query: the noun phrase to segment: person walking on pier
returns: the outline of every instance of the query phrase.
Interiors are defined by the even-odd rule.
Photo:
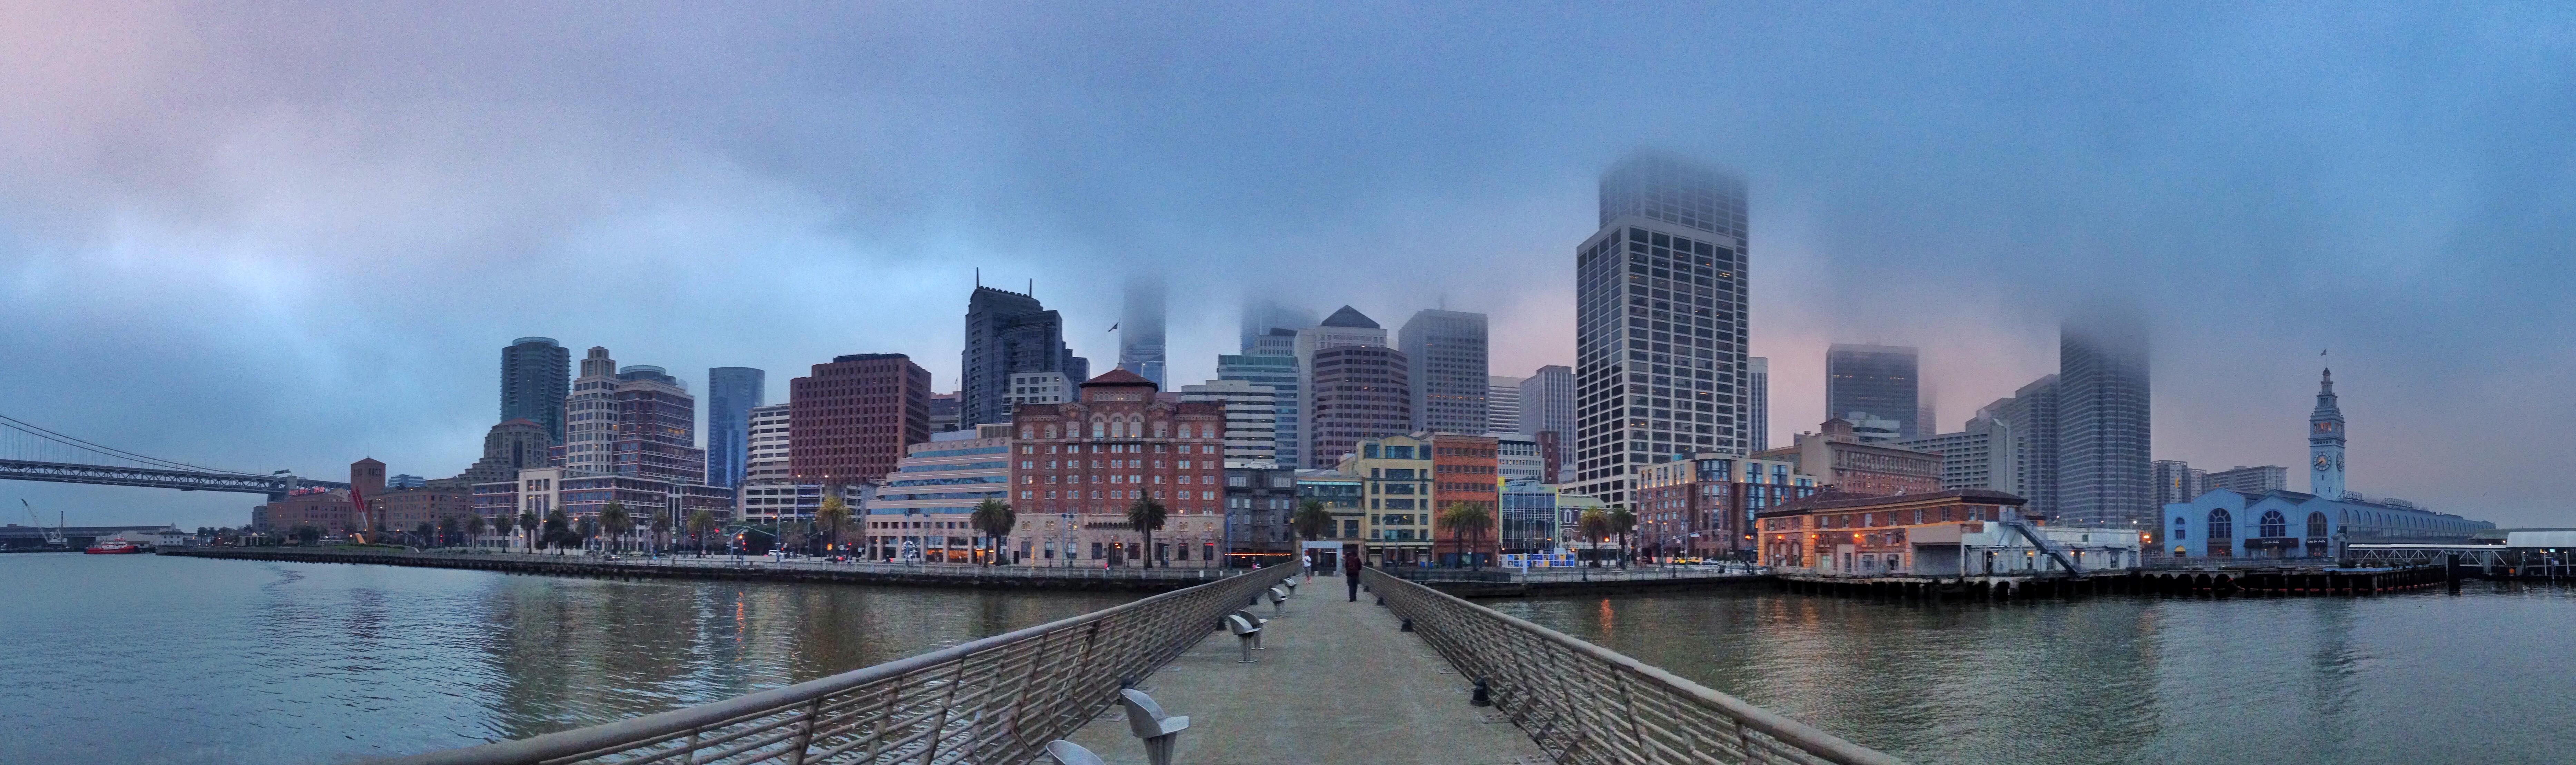
[[[1342,570],[1345,576],[1349,602],[1356,602],[1356,598],[1360,585],[1361,562],[1354,548],[1346,548],[1342,558]]]

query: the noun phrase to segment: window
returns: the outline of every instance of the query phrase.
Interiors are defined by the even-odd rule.
[[[2186,519],[2180,516],[2176,516],[2173,520],[2173,529],[2171,535],[2172,540],[2182,540],[2187,539]]]
[[[2232,517],[2224,508],[2211,510],[2207,516],[2208,530],[2208,536],[2213,540],[2228,539],[2233,538]]]
[[[2307,518],[2306,527],[2306,536],[2311,539],[2322,539],[2328,537],[2328,519],[2322,512],[2311,512]]]
[[[2268,510],[2261,516],[2258,525],[2259,536],[2266,538],[2276,538],[2286,536],[2286,520],[2282,514],[2276,510]]]

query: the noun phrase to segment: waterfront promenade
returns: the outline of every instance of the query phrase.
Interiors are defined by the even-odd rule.
[[[1470,705],[1469,684],[1417,635],[1400,631],[1401,621],[1364,592],[1358,602],[1346,602],[1343,578],[1318,576],[1286,602],[1286,611],[1265,625],[1257,663],[1242,665],[1236,637],[1220,629],[1148,678],[1143,686],[1169,713],[1190,716],[1191,728],[1176,741],[1174,764],[1285,765],[1292,763],[1356,763],[1494,765],[1553,762],[1523,731],[1491,708]],[[1143,762],[1145,748],[1129,734],[1123,715],[1114,709],[1070,738],[1113,762]],[[1267,603],[1251,610],[1266,616],[1273,610]]]

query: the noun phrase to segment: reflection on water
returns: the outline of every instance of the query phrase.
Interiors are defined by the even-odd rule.
[[[0,719],[0,763],[76,761],[203,762],[336,762],[544,733],[715,700],[828,675],[1125,602],[1129,596],[676,581],[617,582],[428,569],[118,556],[14,554],[0,559]]]
[[[2423,593],[2356,598],[2211,600],[2104,597],[2071,602],[1921,604],[1748,592],[1488,601],[1487,605],[1601,644],[1861,743],[1922,763],[2560,763],[2576,752],[2576,665],[2562,659],[2563,637],[2576,623],[2576,598],[2563,589],[2492,586],[2457,596]]]

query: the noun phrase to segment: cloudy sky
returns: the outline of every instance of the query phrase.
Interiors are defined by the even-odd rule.
[[[1821,420],[1823,347],[1838,340],[1923,346],[1944,429],[2056,365],[2055,320],[2072,305],[2126,298],[2154,309],[2154,451],[2199,466],[2300,463],[2321,349],[2330,349],[2351,431],[2351,486],[2515,526],[2576,525],[2568,495],[2546,480],[2570,463],[2576,270],[2576,26],[2565,8],[2464,5],[1956,4],[1940,17],[1758,2],[1699,8],[1614,4],[847,4],[441,3],[128,5],[17,0],[0,4],[0,413],[153,456],[332,477],[362,455],[431,477],[461,471],[496,415],[498,349],[538,334],[679,372],[702,391],[707,366],[764,367],[774,401],[807,365],[854,352],[906,352],[954,387],[963,301],[976,272],[1064,309],[1075,348],[1105,366],[1124,273],[1154,269],[1172,275],[1172,379],[1201,380],[1234,342],[1236,304],[1253,289],[1327,310],[1347,302],[1391,325],[1433,304],[1492,315],[1497,374],[1572,359],[1572,247],[1593,230],[1596,175],[1627,151],[1661,147],[1743,172],[1752,188],[1753,352],[1771,357],[1775,440]],[[0,494],[91,522],[243,523],[254,497],[5,482]]]

